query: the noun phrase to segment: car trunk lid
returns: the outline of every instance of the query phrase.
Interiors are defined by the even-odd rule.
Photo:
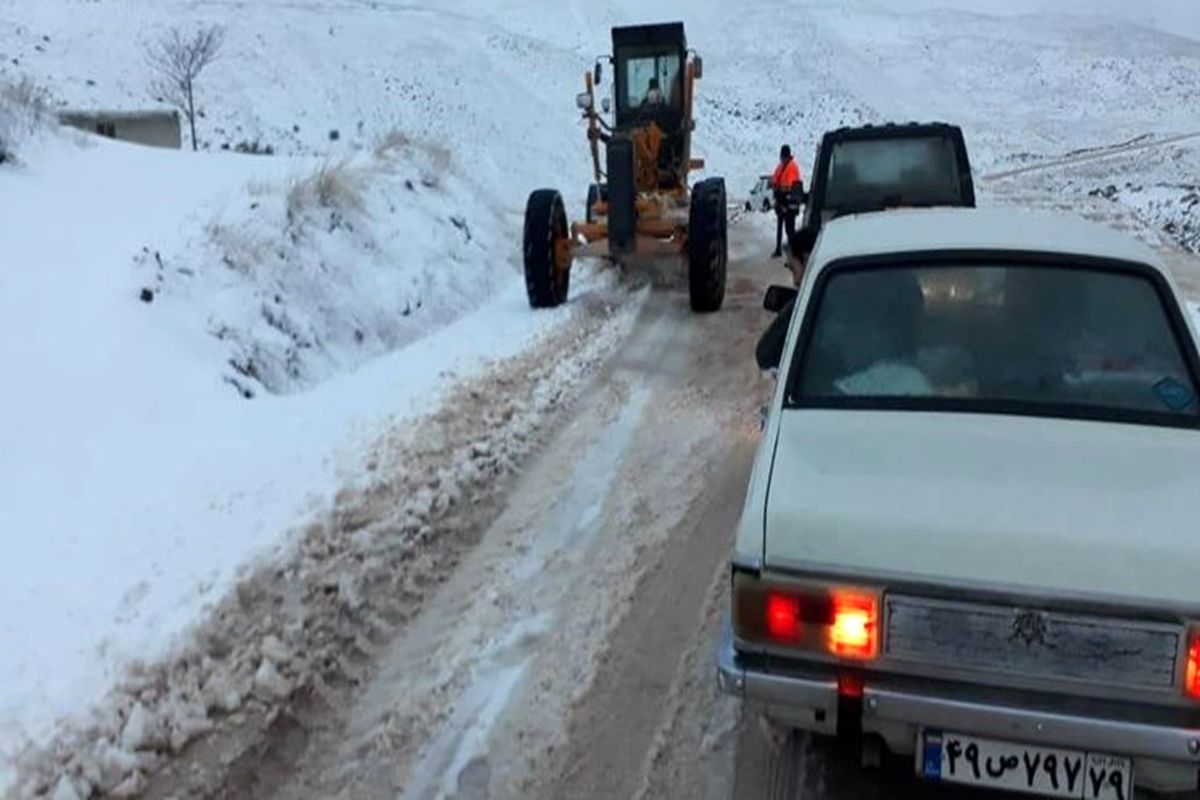
[[[1045,597],[1063,595],[1125,603],[1200,607],[1200,531],[1197,526],[1200,485],[1200,432],[1182,429],[1028,417],[910,412],[787,410],[781,418],[765,520],[764,563],[767,569],[797,569],[959,586],[1001,588]]]

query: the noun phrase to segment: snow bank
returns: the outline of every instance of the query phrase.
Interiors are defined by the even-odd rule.
[[[232,198],[181,252],[143,258],[143,271],[164,302],[196,302],[204,308],[206,329],[226,346],[224,379],[249,399],[264,389],[278,393],[308,388],[410,342],[457,318],[514,280],[515,239],[510,220],[473,191],[449,152],[394,136],[374,151],[314,167],[309,175],[271,184],[255,183]]]
[[[1200,253],[1200,189],[1195,178],[1200,172],[1200,139],[1194,138],[1156,147],[1114,152],[1100,148],[1103,158],[1094,158],[1090,150],[1081,154],[1085,161],[1046,168],[983,185],[1005,202],[1053,204],[1062,209],[1084,214],[1142,239],[1154,247],[1172,247],[1195,254]]]
[[[64,733],[50,750],[19,757],[25,779],[21,794],[35,796],[64,785],[81,797],[144,787],[146,777],[195,738],[223,724],[236,729],[251,715],[256,720],[277,718],[297,692],[321,693],[323,687],[357,679],[368,644],[435,582],[436,565],[455,559],[474,516],[537,442],[548,418],[570,401],[582,382],[624,339],[638,310],[605,280],[597,282],[585,274],[582,287],[590,302],[547,315],[565,328],[560,335],[524,343],[528,348],[488,374],[454,388],[446,403],[460,413],[437,413],[402,427],[390,426],[366,448],[369,474],[357,490],[344,489],[289,547],[245,575],[213,608],[188,642],[164,662],[140,664],[120,677],[115,689],[87,723]],[[430,344],[430,352],[446,357],[434,363],[453,365],[454,340],[474,334],[467,319],[452,336]],[[506,332],[503,317],[493,313],[474,321]]]
[[[6,395],[0,420],[0,484],[4,489],[0,528],[9,534],[0,568],[0,608],[9,609],[0,628],[0,756],[15,758],[29,741],[44,742],[60,719],[75,719],[123,677],[129,664],[153,663],[180,642],[179,633],[209,615],[252,562],[289,549],[297,524],[332,505],[337,490],[364,475],[364,446],[385,430],[405,430],[408,419],[437,410],[449,381],[475,374],[490,360],[511,356],[576,325],[593,282],[583,267],[575,284],[582,302],[547,314],[530,314],[522,287],[510,284],[480,310],[351,374],[299,395],[242,400],[212,373],[207,352],[183,359],[196,340],[161,336],[149,319],[168,312],[168,303],[141,304],[132,285],[112,294],[146,316],[112,315],[134,338],[158,339],[165,353],[154,358],[157,348],[137,348],[146,361],[129,363],[121,353],[101,354],[87,348],[80,364],[64,364],[61,372],[42,373],[32,389]],[[62,286],[63,319],[46,319],[33,326],[53,329],[87,313],[87,302],[107,299]],[[13,317],[6,306],[4,342],[29,344],[29,315]],[[92,358],[106,380],[81,382]],[[89,406],[81,408],[71,398],[86,390]],[[95,344],[107,339],[102,327],[91,338]]]
[[[334,35],[322,8],[129,3],[0,2],[0,73],[19,70],[53,82],[55,96],[74,106],[137,107],[146,102],[139,41],[172,22],[208,18],[231,23],[230,48],[204,77],[202,134],[211,150],[197,154],[145,149],[91,137],[50,137],[19,170],[0,169],[0,218],[6,223],[0,285],[0,360],[9,379],[0,408],[0,528],[7,536],[0,572],[0,795],[12,777],[8,764],[30,744],[44,744],[62,722],[71,726],[136,664],[165,657],[219,603],[246,566],[292,544],[295,530],[364,472],[361,448],[384,428],[435,410],[447,386],[570,326],[580,304],[545,314],[530,314],[518,273],[521,206],[527,189],[586,172],[586,160],[561,142],[576,132],[571,90],[583,67],[574,54],[540,51],[496,26],[440,15],[365,6],[339,15]],[[238,139],[291,132],[303,123],[291,157],[244,156],[222,152],[219,126]],[[394,55],[386,77],[366,52]],[[381,104],[385,81],[405,96]],[[587,267],[581,264],[576,295],[588,289]],[[527,84],[544,71],[550,76],[534,94]],[[521,121],[530,109],[541,117],[532,131]],[[497,69],[512,71],[497,92]],[[401,107],[411,123],[396,131]]]
[[[1195,254],[1200,254],[1200,184],[1164,184],[1146,185],[1127,182],[1120,186],[1109,184],[1105,187],[1092,190],[1091,194],[1126,206],[1149,225],[1167,235],[1181,247]]]

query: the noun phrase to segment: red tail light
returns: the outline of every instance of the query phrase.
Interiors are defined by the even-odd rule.
[[[800,602],[798,597],[773,592],[768,595],[766,605],[766,629],[770,638],[778,641],[791,643],[799,639],[801,627]]]
[[[1185,669],[1185,676],[1184,689],[1186,694],[1194,700],[1200,701],[1200,630],[1194,630],[1191,635]]]
[[[873,595],[844,592],[835,592],[833,596],[833,619],[829,631],[829,651],[838,657],[857,659],[872,659],[877,655],[878,635],[878,601]]]
[[[845,588],[809,581],[769,581],[744,572],[735,572],[733,581],[732,618],[735,636],[741,643],[766,645],[811,653],[825,660],[861,661],[874,659],[879,652],[881,594],[868,588]]]

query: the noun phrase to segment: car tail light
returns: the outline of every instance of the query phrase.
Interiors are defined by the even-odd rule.
[[[1185,674],[1184,691],[1192,699],[1200,701],[1200,628],[1192,632],[1189,644],[1185,667]]]
[[[833,619],[829,631],[829,651],[837,657],[864,660],[873,659],[877,653],[878,631],[878,601],[874,595],[834,591],[833,596]]]
[[[763,581],[750,573],[735,573],[733,591],[733,620],[735,633],[740,641],[805,651],[839,660],[863,661],[875,658],[879,648],[879,594],[863,589],[848,589],[805,583]]]
[[[798,597],[776,592],[768,594],[766,605],[766,628],[768,636],[773,640],[788,643],[798,641],[801,628],[800,611],[800,601]]]

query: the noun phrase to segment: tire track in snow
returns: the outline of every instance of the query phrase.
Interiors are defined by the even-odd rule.
[[[757,430],[754,413],[758,372],[752,360],[752,343],[762,317],[758,281],[734,274],[723,314],[692,315],[684,291],[665,289],[652,293],[623,349],[591,383],[572,415],[505,496],[506,507],[390,651],[378,655],[378,671],[342,725],[309,747],[317,755],[277,790],[258,793],[279,800],[321,797],[479,798],[601,796],[557,783],[584,752],[599,764],[634,762],[626,777],[633,792],[661,719],[662,703],[609,681],[618,674],[637,682],[640,672],[625,672],[631,641],[665,629],[641,624],[648,591],[658,598],[674,645],[664,653],[658,680],[670,685],[686,652],[707,653],[707,644],[696,645],[697,625],[716,566],[725,559]],[[606,726],[593,737],[575,722],[595,713],[608,720],[639,704],[648,723],[634,731]]]

